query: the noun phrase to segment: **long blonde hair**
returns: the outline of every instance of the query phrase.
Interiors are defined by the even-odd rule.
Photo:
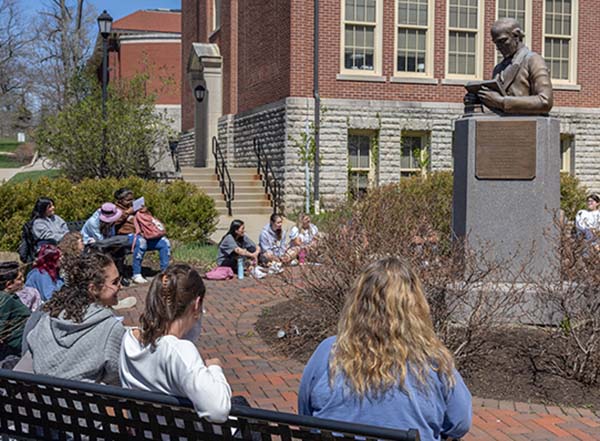
[[[455,385],[454,363],[451,353],[435,335],[428,304],[418,277],[409,265],[394,256],[370,264],[361,274],[346,302],[338,326],[337,340],[330,361],[330,376],[332,383],[338,374],[343,374],[348,385],[361,397],[371,393],[377,396],[394,387],[404,388],[408,368],[418,381],[418,386],[428,387],[427,381],[432,368],[449,388]]]

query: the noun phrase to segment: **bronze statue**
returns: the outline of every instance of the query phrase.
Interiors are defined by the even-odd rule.
[[[492,40],[505,59],[494,67],[493,80],[480,82],[469,82],[466,87],[468,92],[465,98],[465,108],[467,113],[473,112],[474,105],[483,104],[496,113],[512,115],[533,115],[546,114],[551,110],[553,103],[553,94],[551,80],[547,67],[542,57],[538,54],[529,50],[523,43],[524,35],[518,22],[510,18],[504,18],[495,22],[491,30]]]

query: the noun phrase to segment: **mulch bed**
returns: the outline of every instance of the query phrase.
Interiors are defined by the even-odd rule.
[[[550,405],[585,407],[593,411],[600,411],[600,385],[594,387],[582,384],[577,381],[535,369],[527,351],[522,348],[543,345],[545,340],[543,330],[530,327],[516,327],[491,337],[486,353],[470,361],[468,366],[459,366],[459,370],[473,395],[478,397],[523,402],[535,402]],[[328,336],[336,333],[337,317],[327,317],[319,307],[309,302],[292,299],[264,309],[256,325],[257,332],[275,351],[284,356],[306,363],[319,342]],[[280,331],[286,332],[283,337]]]

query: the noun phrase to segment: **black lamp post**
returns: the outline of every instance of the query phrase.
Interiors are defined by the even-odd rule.
[[[97,19],[100,34],[103,39],[102,77],[102,116],[103,120],[102,139],[102,146],[100,172],[102,177],[106,177],[106,162],[107,150],[106,127],[107,114],[106,111],[108,72],[107,60],[108,54],[108,38],[111,32],[113,19],[105,9]]]
[[[206,90],[204,86],[203,85],[199,85],[195,87],[194,92],[195,99],[200,103],[204,100],[206,92]]]

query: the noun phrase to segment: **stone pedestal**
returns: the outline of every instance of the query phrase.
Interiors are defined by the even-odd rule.
[[[558,276],[558,258],[556,250],[558,238],[554,220],[560,209],[560,125],[557,119],[548,117],[522,116],[508,117],[482,116],[464,117],[455,122],[454,145],[453,233],[459,238],[466,238],[466,246],[475,251],[484,251],[487,257],[496,260],[507,261],[507,280],[528,262],[528,277],[535,279]]]

